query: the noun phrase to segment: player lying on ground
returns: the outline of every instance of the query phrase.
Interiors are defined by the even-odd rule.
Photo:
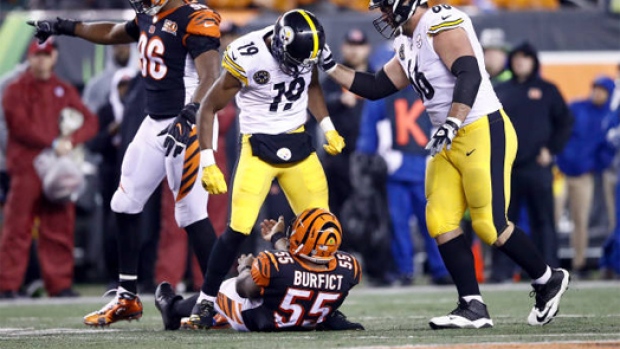
[[[261,252],[258,256],[243,255],[239,258],[238,277],[227,279],[221,286],[214,305],[219,316],[214,316],[216,328],[226,323],[238,331],[333,330],[365,330],[361,324],[349,322],[343,314],[338,310],[353,287],[359,283],[362,273],[359,263],[354,256],[338,250],[342,240],[341,226],[337,218],[326,209],[314,208],[303,211],[294,221],[285,235],[285,224],[281,216],[278,221],[265,219],[261,224],[261,232],[264,239],[271,242],[275,250]],[[198,295],[185,299],[176,294],[169,283],[165,282],[158,286],[155,299],[156,307],[160,310],[166,330],[176,330],[181,326],[194,327],[185,317],[190,316]]]

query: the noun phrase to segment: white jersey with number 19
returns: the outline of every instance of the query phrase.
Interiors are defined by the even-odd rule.
[[[488,74],[485,70],[482,49],[475,32],[470,18],[464,13],[448,5],[439,5],[430,8],[421,18],[411,38],[404,35],[397,36],[394,41],[394,49],[402,67],[412,84],[421,96],[427,111],[434,126],[439,126],[443,124],[448,116],[452,101],[456,78],[445,65],[434,49],[433,44],[434,35],[446,30],[450,30],[460,28],[466,32],[475,54],[482,76],[482,80],[478,93],[471,111],[464,121],[463,125],[469,124],[488,114],[498,110],[502,107],[491,85]]]
[[[222,60],[222,66],[242,83],[243,87],[236,96],[236,101],[240,111],[240,133],[245,134],[261,133],[266,134],[280,134],[297,129],[306,122],[308,99],[307,89],[311,80],[311,70],[295,77],[284,74],[264,40],[273,34],[273,26],[249,33],[235,40],[227,47]]]

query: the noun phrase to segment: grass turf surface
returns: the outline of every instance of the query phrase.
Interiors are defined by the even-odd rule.
[[[473,330],[453,330],[433,331],[428,326],[429,318],[450,312],[456,305],[456,292],[453,287],[435,287],[425,286],[381,289],[355,288],[341,309],[353,321],[363,322],[367,331],[351,332],[238,333],[230,330],[164,332],[159,312],[155,309],[152,296],[141,297],[145,306],[144,315],[139,322],[121,322],[104,329],[91,329],[82,324],[82,316],[100,307],[109,300],[96,297],[85,297],[74,299],[51,299],[8,301],[0,302],[0,348],[125,348],[246,348],[256,349],[269,348],[342,348],[433,345],[477,343],[602,342],[620,347],[620,282],[573,282],[562,300],[559,316],[550,324],[543,327],[530,327],[526,320],[534,300],[528,297],[530,287],[526,284],[489,286],[483,285],[482,292],[495,325],[493,329]]]

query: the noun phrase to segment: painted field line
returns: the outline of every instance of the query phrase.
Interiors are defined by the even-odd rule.
[[[428,349],[435,348],[439,349],[444,348],[454,348],[456,347],[465,349],[474,348],[500,348],[498,349],[504,348],[509,349],[527,347],[534,349],[549,347],[553,348],[558,347],[570,349],[567,345],[584,347],[582,346],[592,346],[592,348],[615,348],[620,345],[620,342],[616,341],[563,341],[559,342],[495,342],[481,343],[459,344],[431,344],[383,346],[352,347],[343,349],[357,349],[361,348],[366,349]]]

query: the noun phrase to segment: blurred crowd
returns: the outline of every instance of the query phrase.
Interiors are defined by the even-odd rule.
[[[2,99],[0,137],[0,201],[4,207],[0,240],[0,298],[13,298],[16,286],[26,295],[37,296],[44,290],[52,297],[76,297],[73,282],[98,282],[115,289],[117,272],[116,230],[109,204],[118,183],[122,156],[144,117],[144,86],[135,61],[133,45],[112,46],[105,70],[90,80],[81,93],[53,73],[60,48],[50,39],[44,46],[31,42],[25,62],[0,78],[0,95]],[[620,144],[620,64],[617,76],[601,76],[591,82],[591,94],[582,100],[565,101],[555,84],[541,78],[538,51],[530,43],[510,44],[500,28],[483,30],[480,37],[485,53],[485,65],[507,114],[511,117],[520,141],[514,169],[509,219],[530,227],[534,241],[552,267],[560,267],[558,227],[567,219],[571,223],[569,267],[580,277],[619,278],[620,271],[620,229],[616,225],[620,211],[616,191],[620,158],[616,152]],[[424,277],[431,284],[444,285],[452,282],[425,224],[424,177],[431,124],[416,93],[410,88],[383,100],[368,102],[326,80],[322,86],[331,118],[348,145],[342,153],[333,157],[320,153],[330,187],[330,209],[339,217],[347,234],[342,248],[361,255],[367,284],[374,286],[409,285]],[[145,206],[141,235],[140,292],[152,292],[156,284],[166,279],[181,290],[198,288],[202,282],[200,270],[174,217],[174,198],[165,184]],[[357,70],[374,71],[394,54],[389,43],[372,47],[364,30],[352,28],[343,35],[340,47],[334,47],[345,65]],[[237,107],[232,103],[219,113],[220,132],[217,161],[229,181],[238,152]],[[511,282],[520,278],[520,273],[510,261],[480,248],[480,243],[471,237],[472,249],[478,263],[478,279],[489,282]],[[602,257],[593,262],[587,259],[591,211],[597,200],[604,202],[608,240],[600,247]],[[274,181],[261,216],[273,218],[283,213],[288,221],[294,217],[283,194]],[[218,234],[224,231],[229,211],[226,194],[210,199],[208,211]],[[242,33],[242,29],[230,21],[221,23],[223,48]],[[126,0],[81,1],[79,6],[104,7],[125,6]],[[451,1],[463,5],[505,6],[503,1]],[[552,0],[511,2],[551,8],[559,4]],[[259,239],[252,239],[243,250],[251,253],[264,247]],[[26,5],[35,8],[50,6],[44,0],[29,0]],[[605,198],[595,198],[595,183],[603,183]],[[24,105],[35,108],[40,121],[34,122]],[[72,160],[66,165],[57,160],[69,155]],[[321,132],[314,133],[316,143],[322,145]],[[471,231],[467,214],[462,226]],[[318,127],[309,121],[308,130]]]

